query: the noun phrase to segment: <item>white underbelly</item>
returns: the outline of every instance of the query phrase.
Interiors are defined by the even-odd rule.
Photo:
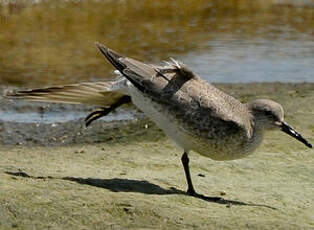
[[[151,98],[145,96],[140,92],[136,89],[132,87],[129,91],[129,93],[132,98],[132,102],[150,118],[154,122],[156,123],[158,127],[164,131],[175,143],[185,151],[189,152],[193,147],[189,141],[190,137],[187,133],[183,131],[182,127],[181,127],[172,119],[170,114],[168,114],[168,111],[164,109],[161,105],[151,100]]]

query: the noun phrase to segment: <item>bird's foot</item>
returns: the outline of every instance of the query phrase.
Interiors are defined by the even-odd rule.
[[[196,196],[197,194],[195,190],[194,189],[190,189],[190,187],[187,191],[187,194],[191,196]]]
[[[211,197],[203,195],[198,193],[193,189],[188,189],[187,191],[187,195],[194,196],[192,197],[201,198],[199,199],[215,202],[221,201],[225,200],[221,197]]]
[[[101,108],[100,108],[94,111],[88,115],[85,119],[85,126],[87,127],[94,121],[102,117],[107,115],[111,110],[112,109],[103,107]]]

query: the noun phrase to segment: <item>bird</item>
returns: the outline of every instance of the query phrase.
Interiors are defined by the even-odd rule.
[[[311,148],[312,144],[308,141],[284,120],[284,108],[278,103],[269,99],[256,99],[245,104],[224,92],[205,80],[180,61],[172,59],[159,65],[149,64],[124,56],[112,50],[100,43],[96,42],[98,48],[115,69],[116,78],[100,82],[89,82],[48,88],[27,90],[17,90],[5,92],[4,97],[8,98],[50,102],[95,105],[100,107],[88,115],[85,120],[87,127],[94,121],[108,114],[120,106],[125,104],[132,103],[142,111],[183,150],[181,159],[187,183],[187,194],[193,196],[201,196],[195,191],[192,181],[189,166],[189,153],[193,151],[218,162],[243,158],[253,153],[256,148],[261,144],[265,131],[277,129],[282,131]]]

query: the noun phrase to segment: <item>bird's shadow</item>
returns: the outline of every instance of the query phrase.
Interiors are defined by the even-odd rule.
[[[169,195],[179,194],[189,196],[185,191],[171,187],[167,189],[163,188],[158,185],[152,183],[145,180],[132,180],[119,178],[107,179],[84,178],[76,177],[50,177],[52,176],[44,177],[39,177],[31,176],[26,173],[22,171],[16,172],[4,172],[7,174],[12,176],[19,177],[29,178],[41,180],[54,179],[59,179],[69,181],[78,182],[76,183],[107,189],[113,192],[134,192],[146,194]],[[250,203],[239,201],[225,199],[221,197],[214,197],[197,194],[192,197],[194,197],[208,202],[215,203],[229,206],[252,206],[269,208],[274,210],[278,210],[275,208],[267,205]]]

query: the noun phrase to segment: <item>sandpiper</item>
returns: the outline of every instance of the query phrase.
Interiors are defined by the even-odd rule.
[[[86,117],[86,125],[99,118],[106,115],[116,108],[126,103],[132,103],[145,113],[151,119],[179,146],[183,149],[182,161],[188,186],[187,194],[198,196],[193,186],[190,174],[188,152],[193,151],[212,159],[220,161],[237,159],[245,157],[253,152],[261,143],[264,131],[272,129],[278,129],[297,139],[308,147],[313,148],[310,143],[284,121],[284,111],[281,105],[271,100],[265,99],[259,99],[243,104],[233,97],[223,92],[197,75],[182,63],[172,59],[164,65],[159,66],[147,64],[121,55],[99,43],[96,43],[101,52],[116,69],[115,73],[118,75],[114,80],[110,81],[76,84],[65,86],[23,91],[8,92],[4,95],[9,98],[15,98],[28,100],[67,103],[77,103],[101,106],[99,110],[94,111]]]

